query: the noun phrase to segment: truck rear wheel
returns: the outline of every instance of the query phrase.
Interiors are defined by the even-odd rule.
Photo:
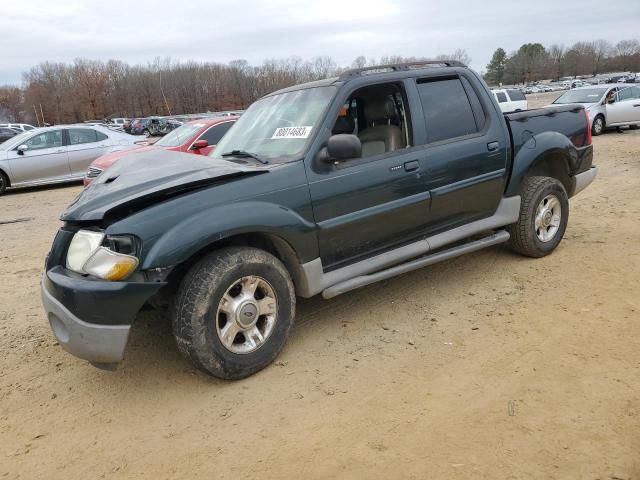
[[[509,244],[513,250],[524,255],[537,258],[550,254],[559,244],[565,232],[568,220],[569,208],[568,197],[563,185],[555,178],[535,176],[527,179],[524,184],[521,196],[520,216],[517,223],[509,226],[508,230],[511,236]]]
[[[284,346],[294,319],[296,298],[292,281],[285,267],[276,257],[262,250],[246,247],[230,247],[212,253],[193,266],[183,280],[177,294],[174,307],[173,330],[179,349],[197,367],[213,376],[225,379],[238,379],[246,377],[262,369],[274,360]]]

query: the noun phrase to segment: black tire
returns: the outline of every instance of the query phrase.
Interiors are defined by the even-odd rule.
[[[525,180],[521,194],[521,202],[520,213],[518,221],[507,228],[511,236],[509,241],[509,245],[511,249],[523,255],[535,258],[543,257],[551,253],[561,241],[567,226],[569,211],[568,197],[564,186],[556,179],[548,177],[534,176]],[[543,203],[553,196],[558,200],[560,210],[558,214],[559,220],[557,227],[542,227],[546,230],[536,227],[536,216],[539,206],[545,211]],[[546,241],[541,240],[540,236],[549,235],[550,228],[556,228],[551,238]],[[555,218],[552,211],[551,219]]]
[[[150,131],[148,129],[144,129],[146,130],[143,130],[142,134],[147,138],[148,138],[152,135],[150,135]]]
[[[592,125],[592,136],[598,136],[604,133],[606,124],[605,120],[603,115],[597,115],[594,120],[593,124]]]
[[[242,379],[264,368],[274,360],[284,346],[294,320],[296,300],[294,287],[289,274],[283,264],[274,256],[262,250],[248,247],[229,247],[210,254],[193,266],[182,281],[175,299],[173,321],[173,331],[180,351],[198,368],[216,377],[224,379]],[[257,348],[249,353],[234,353],[222,341],[218,333],[221,320],[226,324],[226,315],[219,312],[222,297],[249,275],[267,282],[276,300],[273,326]],[[259,309],[252,314],[260,317],[256,321],[264,320]],[[244,331],[233,337],[245,341]]]
[[[629,128],[631,130],[635,130],[640,128],[640,125],[636,125],[638,124],[634,125],[630,125]]]
[[[3,195],[6,191],[7,188],[9,184],[9,182],[8,178],[4,172],[0,171],[0,195]]]

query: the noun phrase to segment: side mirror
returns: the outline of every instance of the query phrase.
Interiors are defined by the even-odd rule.
[[[23,155],[25,151],[26,151],[29,149],[28,145],[24,144],[21,145],[17,147],[17,152],[19,155]]]
[[[209,145],[207,140],[203,139],[199,139],[194,142],[190,149],[193,150],[197,150],[208,147]]]
[[[327,144],[328,161],[338,161],[356,158],[360,158],[362,153],[362,145],[360,140],[356,135],[350,134],[337,134],[330,137]]]

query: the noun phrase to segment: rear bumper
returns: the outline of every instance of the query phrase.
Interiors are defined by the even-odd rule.
[[[96,364],[115,364],[123,359],[131,327],[139,310],[146,301],[166,283],[144,283],[112,282],[91,279],[77,275],[57,265],[46,272],[42,279],[41,290],[42,301],[46,314],[54,335],[64,349],[75,356]]]
[[[576,195],[587,187],[593,182],[597,175],[598,170],[596,166],[592,166],[589,170],[578,174],[574,176],[575,186],[573,190],[573,195]]]

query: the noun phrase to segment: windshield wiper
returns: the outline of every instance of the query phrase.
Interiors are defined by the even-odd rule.
[[[241,150],[232,150],[232,151],[224,153],[220,156],[225,157],[236,157],[241,158],[245,157],[252,158],[263,164],[269,164],[268,160],[261,158],[257,154]]]

